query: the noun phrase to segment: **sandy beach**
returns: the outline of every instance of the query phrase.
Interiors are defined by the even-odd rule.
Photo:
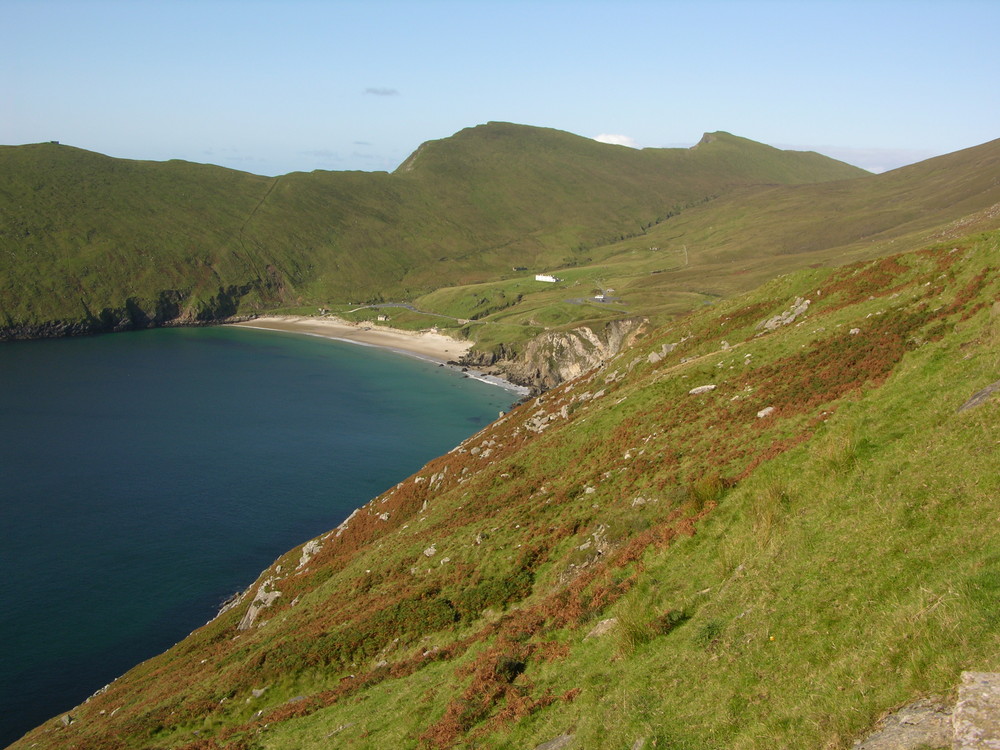
[[[366,324],[357,324],[335,317],[266,316],[233,324],[238,326],[306,334],[389,349],[438,362],[456,361],[472,347],[471,342],[458,340],[446,335],[427,331],[414,332]]]
[[[311,335],[375,347],[383,348],[443,364],[457,360],[472,348],[472,343],[452,338],[446,335],[429,331],[415,332],[366,324],[357,324],[335,317],[277,316],[265,316],[230,325]],[[520,396],[529,395],[531,389],[511,383],[500,377],[462,368],[469,377],[504,388]]]

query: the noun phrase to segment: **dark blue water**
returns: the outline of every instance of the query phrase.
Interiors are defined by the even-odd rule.
[[[517,397],[424,361],[380,350],[301,336],[235,328],[163,329],[83,339],[0,344],[0,747],[9,744],[30,728],[75,705],[138,662],[165,649],[214,616],[222,599],[250,584],[264,567],[290,548],[334,527],[356,508],[484,426]]]

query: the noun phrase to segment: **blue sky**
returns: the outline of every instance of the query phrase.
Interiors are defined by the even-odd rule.
[[[878,171],[1000,138],[1000,0],[812,0],[759,2],[755,0],[645,1],[534,0],[393,1],[381,0],[0,0],[0,145],[55,140],[118,157],[159,160],[178,158],[271,175],[310,169],[392,170],[420,144],[493,119],[543,126],[643,147],[691,146],[707,131],[723,130],[783,148],[811,149]]]

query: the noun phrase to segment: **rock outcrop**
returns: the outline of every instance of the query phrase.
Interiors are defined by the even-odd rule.
[[[472,350],[461,363],[503,377],[514,383],[530,388],[537,394],[581,375],[603,363],[634,342],[647,322],[645,318],[627,318],[609,322],[601,330],[586,326],[564,331],[547,331],[528,342],[521,353],[516,353],[507,348],[485,353]]]
[[[991,673],[966,671],[962,673],[956,702],[951,704],[940,698],[924,698],[902,707],[884,718],[873,733],[854,744],[854,750],[922,750],[932,748],[948,748],[952,750],[1000,750],[1000,673]]]
[[[773,331],[783,326],[788,325],[804,314],[808,309],[811,303],[810,299],[796,298],[789,309],[777,315],[758,323],[756,327],[763,332]]]
[[[954,713],[952,717],[953,733],[952,747],[956,750],[971,750],[975,748],[987,748],[993,750],[1000,750],[1000,673],[963,672]]]
[[[270,279],[265,282],[256,280],[240,285],[220,286],[214,294],[204,298],[193,298],[189,290],[163,290],[154,298],[128,297],[119,305],[93,309],[81,301],[81,311],[79,316],[33,322],[7,319],[6,323],[0,322],[0,341],[54,338],[111,333],[162,327],[196,326],[236,322],[255,317],[255,303],[260,300],[275,302],[283,299],[279,292],[284,290],[277,280]]]

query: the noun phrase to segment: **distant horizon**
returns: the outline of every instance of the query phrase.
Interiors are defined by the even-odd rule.
[[[1000,4],[992,0],[551,0],[199,0],[6,0],[0,38],[0,143],[18,144],[54,140],[119,158],[160,161],[175,158],[269,176],[315,170],[392,171],[421,144],[482,122],[501,120],[548,127],[622,145],[659,148],[692,146],[702,133],[723,130],[779,148],[811,150],[877,173],[998,138],[1000,98],[988,93],[1000,67],[994,29],[1000,27]]]
[[[878,174],[952,152],[935,152],[931,150],[905,149],[854,148],[834,146],[767,143],[756,141],[765,145],[782,150],[795,151],[811,151],[864,169],[874,174]],[[426,141],[417,144],[395,164],[387,168],[359,168],[331,169],[321,166],[292,169],[288,171],[258,171],[240,162],[230,163],[206,158],[211,155],[203,152],[202,158],[179,156],[151,157],[110,153],[57,138],[48,138],[35,141],[13,144],[0,144],[4,146],[19,146],[55,143],[96,153],[113,158],[140,161],[163,162],[176,160],[225,168],[266,177],[276,177],[296,172],[335,171],[393,172]],[[608,145],[622,145],[640,150],[649,149],[682,149],[694,147],[705,133],[701,133],[689,143],[674,143],[654,146],[608,140],[615,137],[604,134],[589,136],[577,133],[570,133],[574,135]],[[724,128],[718,128],[707,132],[728,132],[740,137],[746,137],[741,134]],[[429,140],[447,139],[461,131],[456,131]],[[512,123],[532,127],[549,127],[523,123]],[[974,147],[983,143],[975,143],[955,150]],[[487,123],[477,123],[465,127],[474,127]],[[252,165],[253,160],[247,159],[247,163]],[[158,149],[151,147],[154,152]]]

